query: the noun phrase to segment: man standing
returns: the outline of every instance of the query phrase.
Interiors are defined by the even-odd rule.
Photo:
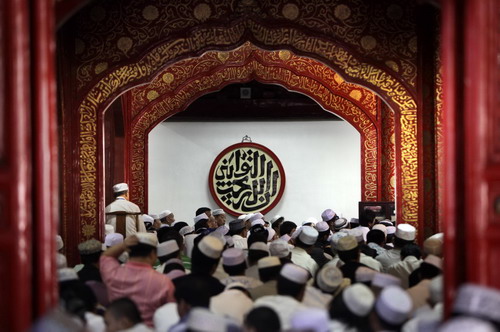
[[[107,288],[110,302],[123,297],[128,297],[136,303],[143,319],[146,325],[153,327],[152,317],[156,309],[166,303],[175,301],[174,294],[175,288],[170,278],[163,274],[159,273],[152,268],[157,259],[157,238],[155,234],[147,233],[137,233],[134,235],[126,238],[124,242],[114,246],[105,251],[101,256],[100,261],[100,268],[102,278]],[[117,258],[126,250],[130,250],[129,255],[129,261],[121,266]]]
[[[121,233],[125,238],[138,232],[146,232],[146,230],[139,207],[135,204],[129,201],[129,194],[128,196],[129,186],[125,183],[120,183],[113,186],[115,200],[105,208],[106,218],[106,223],[112,225],[117,233]]]
[[[160,228],[165,227],[170,227],[175,221],[175,217],[173,213],[169,210],[164,210],[159,214],[159,218],[161,222],[161,224]]]

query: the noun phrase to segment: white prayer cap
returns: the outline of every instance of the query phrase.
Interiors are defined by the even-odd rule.
[[[179,247],[176,240],[169,240],[158,244],[157,249],[157,256],[160,257],[169,255],[177,251],[179,251]]]
[[[236,219],[229,222],[229,227],[231,231],[237,231],[242,229],[245,228],[245,221],[237,219]]]
[[[56,250],[60,250],[64,247],[64,243],[61,236],[60,235],[56,235]]]
[[[358,243],[362,242],[364,240],[363,236],[363,232],[362,228],[358,227],[354,228],[349,231],[349,235],[354,237]]]
[[[149,216],[153,218],[155,220],[159,219],[159,216],[156,214],[149,214]]]
[[[328,221],[332,219],[336,216],[336,214],[333,210],[329,209],[326,209],[321,215],[323,221]]]
[[[191,226],[186,226],[182,227],[179,231],[179,234],[183,236],[185,236],[185,235],[193,232],[194,230],[195,229]]]
[[[268,242],[272,240],[276,233],[276,232],[272,227],[268,227],[267,229],[268,233]]]
[[[358,247],[358,242],[354,236],[349,235],[339,239],[337,245],[337,250],[340,251],[347,251],[352,250]]]
[[[158,244],[158,240],[156,235],[152,233],[140,232],[139,232],[134,235],[138,238],[139,242],[140,243],[148,245],[156,248]]]
[[[206,236],[211,236],[215,237],[220,240],[223,244],[224,247],[226,245],[226,241],[225,237],[222,233],[218,232],[214,232],[216,231],[210,233]]]
[[[316,276],[316,281],[319,288],[323,291],[329,293],[333,293],[341,284],[343,280],[343,275],[340,269],[332,264],[325,264],[319,271]]]
[[[338,250],[338,243],[340,239],[349,235],[350,234],[348,234],[344,232],[336,232],[338,233],[334,233],[331,238],[331,244],[334,249]]]
[[[279,239],[288,243],[289,242],[291,238],[290,235],[286,234],[285,234],[281,236],[280,237]]]
[[[72,268],[65,267],[57,270],[58,280],[60,282],[68,281],[73,280],[78,280],[79,278],[77,272]]]
[[[147,214],[143,214],[142,216],[143,220],[143,222],[147,222],[154,223],[154,218]]]
[[[60,253],[56,253],[56,266],[58,270],[67,267],[67,261],[66,256]]]
[[[129,190],[128,184],[126,183],[118,183],[120,184],[115,184],[113,187],[113,192],[116,193],[125,191]]]
[[[373,277],[372,282],[372,286],[380,288],[384,288],[390,286],[401,286],[401,280],[398,278],[392,275],[384,273],[376,273]]]
[[[234,247],[234,241],[232,237],[233,236],[225,235],[224,238],[226,241],[227,246],[230,248],[230,247]]]
[[[237,219],[240,220],[244,220],[245,219],[247,215],[245,214],[240,215]]]
[[[212,312],[221,316],[228,317],[236,322],[240,326],[242,326],[244,321],[244,316],[251,310],[253,306],[253,302],[245,293],[238,289],[231,289],[226,287],[225,291],[217,295],[210,298],[210,308]],[[241,284],[236,287],[242,287],[247,288]],[[224,329],[219,331],[225,331]]]
[[[224,236],[225,235],[229,232],[229,227],[225,225],[223,225],[216,228],[214,232],[218,233]]]
[[[318,232],[315,228],[311,227],[302,227],[302,231],[300,233],[298,237],[304,244],[309,245],[313,245],[316,241],[318,237]]]
[[[431,236],[424,241],[423,246],[423,250],[426,254],[430,255],[434,255],[440,257],[444,256],[443,255],[443,239],[439,237]],[[437,233],[440,234],[444,234],[442,233]]]
[[[379,224],[381,224],[387,227],[388,226],[394,226],[394,224],[392,223],[393,222],[387,219],[385,219],[380,221],[379,220]]]
[[[377,224],[372,227],[372,230],[379,230],[383,232],[386,237],[387,235],[387,227],[385,225],[381,224]]]
[[[281,262],[278,257],[274,256],[267,256],[269,257],[264,257],[258,260],[257,264],[258,268],[258,269],[262,269],[267,268],[279,266],[281,265]]]
[[[295,331],[323,332],[329,332],[328,324],[329,326],[329,315],[325,309],[315,308],[307,308],[296,311],[292,317],[291,322],[292,330]]]
[[[79,253],[82,255],[88,255],[98,253],[102,251],[102,243],[95,239],[91,239],[86,241],[79,244],[78,247]]]
[[[415,239],[416,231],[415,227],[409,224],[398,224],[397,227],[395,235],[397,237],[400,239],[408,241],[414,241]]]
[[[209,219],[207,215],[204,213],[202,213],[198,215],[194,218],[194,223],[196,224],[198,222],[202,220],[207,220]]]
[[[387,226],[387,235],[394,234],[396,233],[396,227],[394,226]]]
[[[243,218],[243,222],[244,220],[245,222],[251,219],[254,215],[255,214],[251,213],[244,216],[246,217]]]
[[[356,283],[345,288],[342,294],[342,298],[348,309],[351,313],[355,315],[360,317],[364,317],[368,315],[371,311],[375,302],[375,298],[373,293],[365,284]]]
[[[158,217],[160,218],[158,219],[162,219],[166,217],[171,214],[173,213],[169,210],[162,210],[164,211],[160,212]],[[208,217],[207,218],[208,220]]]
[[[111,234],[116,232],[115,231],[115,230],[113,226],[109,224],[106,224],[105,227],[105,235]]]
[[[500,323],[500,290],[478,285],[465,283],[458,290],[453,307],[453,312],[460,314],[467,315],[490,320],[495,322]]]
[[[424,259],[424,263],[425,262],[436,267],[441,270],[442,270],[442,267],[443,263],[442,259],[434,255],[429,255]]]
[[[355,274],[355,278],[356,282],[367,282],[371,283],[377,271],[374,270],[370,268],[363,266],[361,266],[356,269]]]
[[[107,247],[111,247],[118,244],[123,243],[124,239],[123,235],[119,233],[112,233],[105,236],[105,246]]]
[[[186,272],[179,269],[175,269],[165,274],[165,275],[171,279],[172,280],[177,279],[175,278],[181,277],[187,274],[186,273]]]
[[[259,212],[252,214],[251,215],[248,220],[252,222],[253,221],[259,219],[264,219],[264,215]]]
[[[307,218],[304,222],[303,220],[302,225],[312,224],[313,226],[317,224],[318,222],[318,220],[317,219],[313,217],[311,217]]]
[[[471,317],[453,317],[440,326],[438,330],[440,332],[458,332],[462,331],[485,332],[496,332],[497,330],[490,322],[482,320],[477,318]]]
[[[292,239],[296,239],[300,234],[302,230],[302,226],[299,227],[298,226],[292,234],[291,237]]]
[[[252,243],[250,247],[249,246],[249,250],[257,250],[264,251],[268,253],[269,253],[269,248],[267,244],[259,241],[260,242],[256,242]]]
[[[251,221],[251,225],[252,227],[258,225],[265,225],[265,223],[263,219],[257,218],[259,219],[255,219]]]
[[[200,307],[196,307],[191,309],[186,323],[187,327],[190,331],[206,332],[221,331],[226,331],[226,322],[224,318],[220,315],[218,315],[205,308]]]
[[[345,228],[349,225],[346,218],[338,218],[334,223],[334,229],[338,231],[339,230]]]
[[[288,263],[284,265],[280,271],[280,275],[285,278],[289,280],[298,284],[304,284],[308,281],[309,277],[309,272],[305,269],[297,265],[290,263]]]
[[[277,221],[278,219],[283,218],[282,216],[278,215],[277,215],[273,217],[270,221],[271,224]]]
[[[201,252],[206,256],[213,259],[217,259],[220,258],[224,246],[222,242],[217,238],[213,236],[206,236],[198,243],[198,247]]]
[[[224,213],[223,209],[215,209],[213,210],[212,211],[212,215],[214,216],[223,215]]]
[[[429,288],[430,298],[433,303],[436,303],[443,302],[443,278],[442,274],[431,279],[431,283],[429,284]]]
[[[324,232],[330,230],[330,228],[327,222],[321,221],[322,222],[318,222],[315,226],[318,232]]]
[[[397,286],[388,286],[382,290],[377,299],[375,306],[376,311],[382,319],[393,325],[399,325],[406,321],[412,309],[412,300],[406,291]]]
[[[288,242],[280,239],[274,241],[269,244],[269,250],[271,255],[279,258],[283,258],[288,257],[291,251],[290,244],[289,246]]]

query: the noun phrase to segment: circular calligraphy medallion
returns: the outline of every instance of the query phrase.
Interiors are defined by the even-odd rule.
[[[283,194],[285,186],[285,175],[283,167],[276,155],[269,149],[259,144],[246,142],[230,146],[221,152],[214,161],[209,172],[209,185],[212,196],[217,204],[230,214],[237,215],[259,212],[264,214],[271,210],[280,200]]]

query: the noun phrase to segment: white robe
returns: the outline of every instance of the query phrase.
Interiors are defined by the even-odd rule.
[[[294,247],[291,251],[292,255],[291,257],[291,261],[295,264],[304,268],[310,272],[312,279],[315,275],[318,269],[318,265],[314,259],[303,249],[298,247]]]
[[[291,328],[291,320],[294,315],[298,310],[302,310],[306,308],[305,306],[294,298],[290,296],[278,295],[271,295],[262,297],[256,300],[254,304],[254,308],[264,306],[269,307],[275,311],[279,318],[281,323],[281,330],[287,330]]]
[[[141,211],[137,205],[123,198],[118,198],[108,205],[105,209],[106,213],[123,211],[133,213],[140,213]],[[126,223],[125,227],[126,229],[126,233],[125,238],[138,232],[146,232],[146,230],[143,219],[142,220],[142,215],[138,215],[137,228],[135,217],[131,216],[126,216]],[[116,231],[116,216],[110,215],[106,215],[106,223],[112,225]]]

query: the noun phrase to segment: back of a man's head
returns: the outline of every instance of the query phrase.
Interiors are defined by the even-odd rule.
[[[375,243],[381,246],[384,243],[385,239],[385,235],[383,231],[378,229],[371,229],[367,234],[367,243]]]
[[[137,245],[130,247],[129,257],[131,258],[136,257],[145,257],[149,256],[152,252],[156,252],[156,248],[147,244],[139,243]]]
[[[279,235],[282,236],[286,234],[291,235],[292,231],[297,228],[297,226],[294,222],[288,221],[284,221],[280,226],[279,231]]]
[[[211,209],[207,207],[201,207],[197,209],[195,213],[195,216],[199,216],[200,214],[205,213],[209,211],[211,211]],[[208,215],[207,216],[208,218]]]
[[[421,252],[420,248],[417,244],[413,243],[408,243],[410,244],[406,244],[401,250],[401,258],[403,261],[406,257],[411,256],[415,257],[418,259],[422,258],[421,257]]]
[[[120,298],[111,302],[107,308],[107,312],[111,314],[114,318],[118,320],[124,318],[130,321],[132,326],[136,324],[141,323],[142,321],[141,315],[135,302],[130,299],[125,297],[126,298]]]
[[[211,275],[214,271],[218,264],[220,259],[220,252],[215,255],[215,251],[222,251],[222,244],[217,244],[221,248],[212,248],[202,245],[203,251],[200,247],[200,244],[206,236],[201,235],[196,237],[194,241],[194,246],[192,252],[191,262],[192,266],[192,273],[196,273],[205,274]],[[203,250],[207,251],[204,254]]]
[[[182,277],[177,278],[174,280],[175,290],[174,295],[177,302],[184,301],[192,307],[200,307],[209,308],[211,294],[210,284],[207,280],[205,276],[201,275],[187,275]]]

